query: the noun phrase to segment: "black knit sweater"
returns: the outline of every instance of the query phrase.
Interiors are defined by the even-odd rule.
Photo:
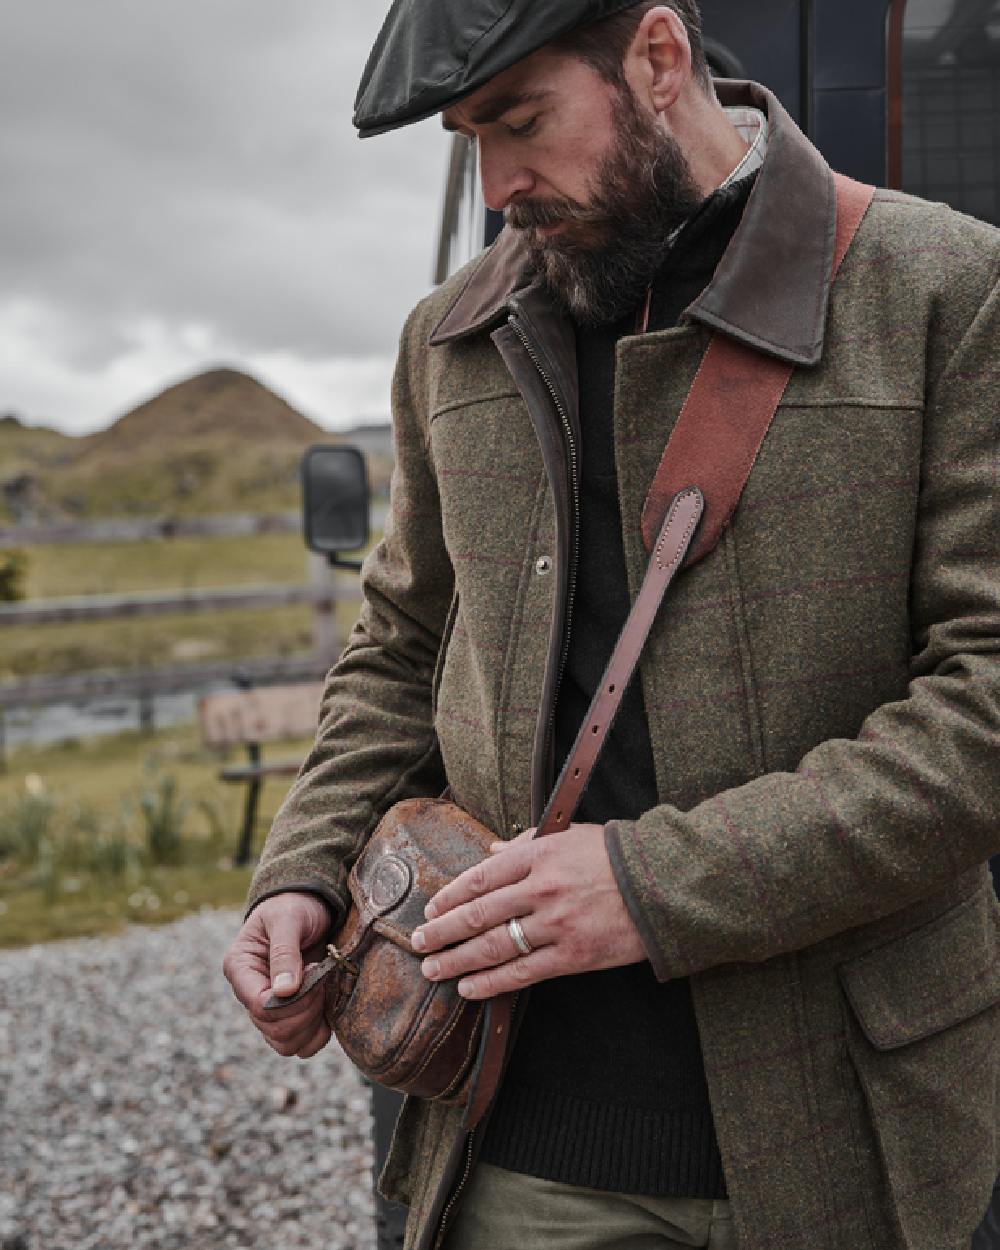
[[[714,1128],[689,981],[658,983],[647,961],[622,968],[551,980],[533,988],[509,1068],[484,1140],[480,1158],[497,1166],[564,1183],[626,1193],[695,1198],[724,1198],[726,1189]],[[568,659],[557,702],[555,736],[557,766],[567,757],[629,609],[612,425],[615,347],[619,336],[634,333],[634,313],[618,324],[577,331],[582,450],[579,564]],[[739,222],[753,183],[753,176],[710,197],[680,235],[654,282],[649,329],[670,328],[708,283]],[[658,802],[652,753],[640,684],[631,684],[575,819],[595,823],[638,817]]]

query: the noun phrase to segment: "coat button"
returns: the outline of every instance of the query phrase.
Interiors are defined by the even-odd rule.
[[[535,569],[536,573],[540,576],[548,575],[551,571],[553,566],[553,562],[550,556],[544,555],[539,558],[536,562]]]

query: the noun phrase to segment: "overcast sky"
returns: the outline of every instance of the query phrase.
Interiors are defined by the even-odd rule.
[[[448,149],[437,120],[361,143],[350,123],[355,86],[389,0],[143,0],[33,0],[0,7],[0,411],[76,433],[97,429],[171,381],[219,363],[247,368],[328,428],[388,415],[388,377],[401,323],[408,309],[429,288]]]

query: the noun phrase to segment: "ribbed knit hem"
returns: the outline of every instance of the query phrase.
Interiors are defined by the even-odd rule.
[[[728,1196],[711,1113],[653,1110],[617,1104],[603,1104],[523,1087],[504,1091],[488,1126],[480,1157],[485,1162],[513,1171],[562,1183],[614,1192],[663,1197],[718,1199]]]

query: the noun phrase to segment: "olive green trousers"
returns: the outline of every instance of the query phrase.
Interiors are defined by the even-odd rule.
[[[577,1250],[679,1250],[683,1247],[700,1247],[709,1250],[737,1250],[736,1235],[727,1201],[643,1197],[569,1186],[481,1164],[475,1169],[444,1244],[444,1250]]]

